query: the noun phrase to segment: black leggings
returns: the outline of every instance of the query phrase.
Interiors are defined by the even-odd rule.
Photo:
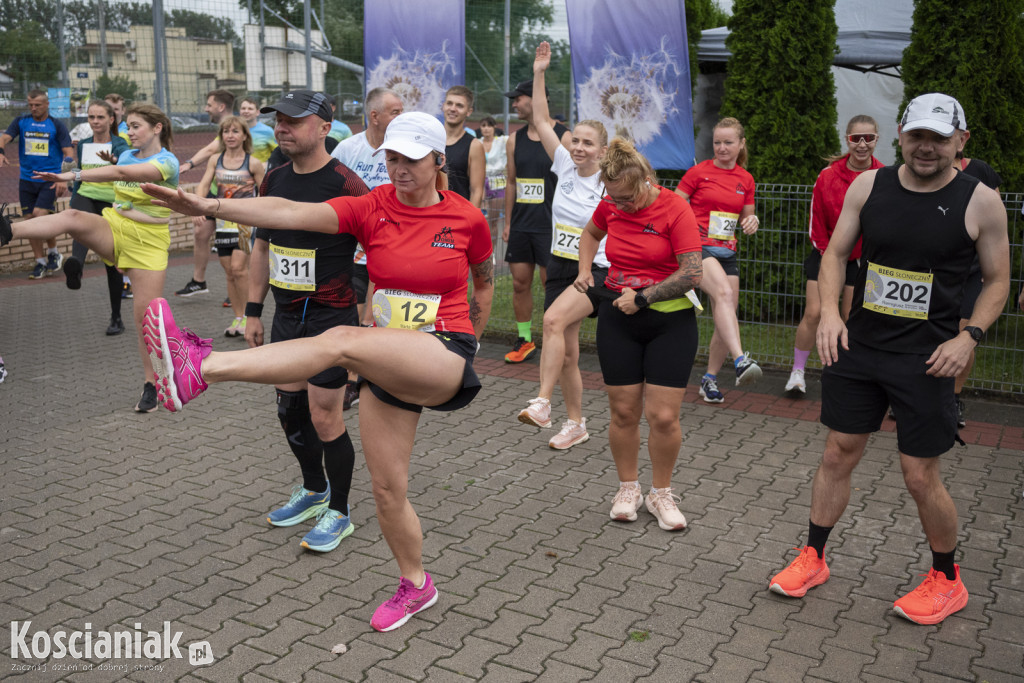
[[[686,386],[696,353],[698,342],[698,332],[693,308],[665,313],[646,308],[629,316],[613,306],[610,300],[601,300],[598,314],[597,345],[600,364],[605,384],[612,386],[624,386],[644,383],[681,389]]]
[[[123,276],[116,267],[104,263],[106,270],[108,291],[112,318],[120,318],[123,284]],[[70,208],[100,215],[103,209],[112,207],[110,203],[95,200],[76,193],[71,197]],[[72,246],[72,257],[84,264],[89,248],[74,239]]]

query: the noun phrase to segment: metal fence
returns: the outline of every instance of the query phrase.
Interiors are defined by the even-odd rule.
[[[743,345],[763,367],[788,370],[792,364],[795,331],[803,312],[805,283],[802,264],[810,249],[807,231],[812,186],[764,184],[757,187],[756,211],[762,226],[754,236],[741,238],[739,256],[741,275],[741,295],[739,315]],[[1012,264],[1010,296],[1002,315],[988,332],[977,352],[975,367],[966,387],[975,391],[996,393],[1005,397],[1024,398],[1024,315],[1016,304],[1024,281],[1024,266],[1022,262],[1024,193],[1003,194],[1008,216]],[[496,239],[497,275],[494,307],[488,330],[514,338],[516,328],[511,306],[512,287],[504,257],[504,242]],[[702,344],[698,352],[698,363],[707,361],[707,346],[713,327],[708,299],[702,294],[706,309],[698,318]],[[537,278],[534,289],[533,335],[541,336],[543,291]],[[590,346],[595,344],[596,323],[587,319],[581,331],[581,343]],[[500,207],[491,207],[492,235],[500,232]],[[815,352],[807,365],[809,369],[821,369]],[[676,181],[662,181],[665,186],[673,187]]]

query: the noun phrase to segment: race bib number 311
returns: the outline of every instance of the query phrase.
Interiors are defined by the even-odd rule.
[[[316,287],[315,258],[316,250],[309,250],[286,248],[271,244],[269,258],[269,281],[271,285],[279,288],[297,291],[315,291]]]
[[[864,308],[881,314],[927,320],[934,274],[890,268],[869,262],[866,277],[863,301]]]

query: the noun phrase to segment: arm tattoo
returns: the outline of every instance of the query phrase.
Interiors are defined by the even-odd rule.
[[[476,298],[472,297],[470,301],[469,319],[475,330],[482,317],[482,308]]]
[[[677,256],[679,267],[677,271],[661,282],[648,288],[644,291],[645,295],[650,302],[664,301],[683,297],[687,291],[699,286],[702,276],[702,264],[701,251],[681,254]]]
[[[494,267],[489,257],[484,262],[471,266],[472,275],[475,280],[482,280],[482,284],[486,284],[493,285],[494,281]]]

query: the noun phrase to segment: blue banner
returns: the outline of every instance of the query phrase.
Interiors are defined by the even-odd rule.
[[[365,86],[367,92],[377,87],[389,87],[403,100],[405,112],[418,111],[440,116],[446,90],[451,86],[464,84],[465,66],[465,0],[432,0],[428,2],[411,2],[407,0],[364,0],[364,62],[366,69]]]
[[[610,137],[620,136],[630,138],[656,169],[686,169],[693,165],[695,153],[690,75],[683,0],[566,0],[566,5],[579,120],[596,119],[605,125]]]

